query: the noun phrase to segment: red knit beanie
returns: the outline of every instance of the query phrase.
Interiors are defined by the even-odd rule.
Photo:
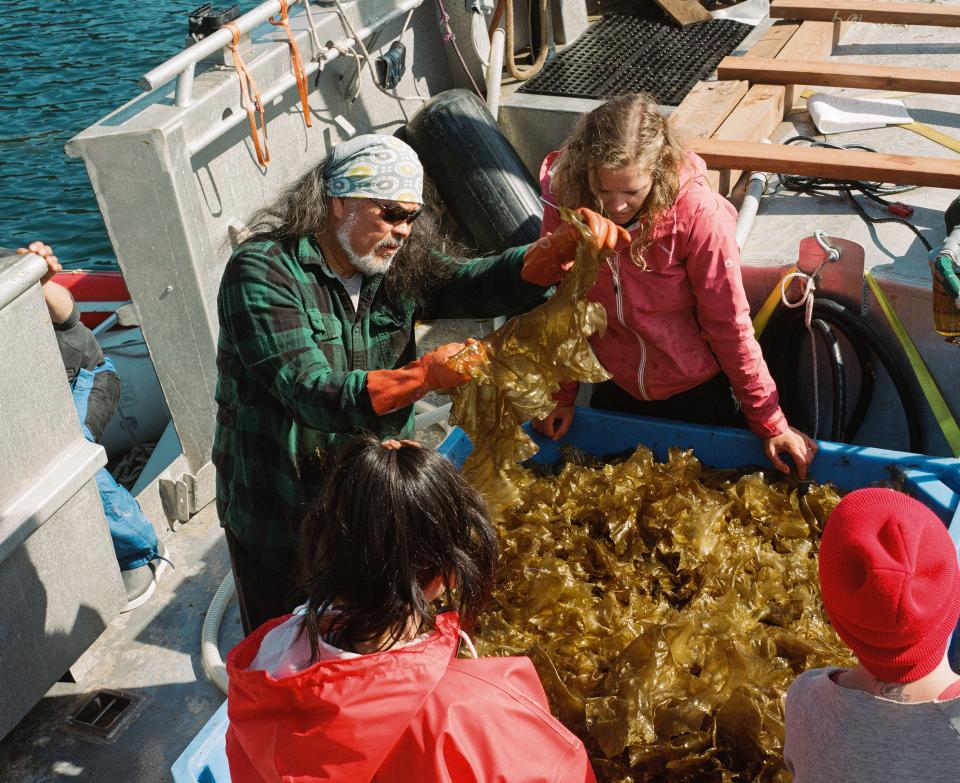
[[[960,573],[956,549],[943,523],[923,504],[901,493],[886,489],[873,488],[853,491],[838,504],[825,525],[819,552],[819,572],[822,597],[831,622],[837,633],[872,675],[885,682],[912,682],[931,672],[941,661],[960,614]]]

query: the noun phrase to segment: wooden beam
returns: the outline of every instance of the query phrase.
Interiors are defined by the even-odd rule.
[[[722,140],[758,142],[770,136],[778,127],[783,117],[785,89],[781,86],[758,84],[752,86],[742,101],[717,130],[713,137]],[[727,196],[740,177],[742,171],[736,168],[721,170],[716,191]]]
[[[834,26],[831,22],[805,21],[777,55],[777,59],[800,60],[823,60],[828,58],[833,50]],[[790,112],[798,101],[798,97],[805,89],[807,85],[799,84],[786,87],[784,106],[786,114]]]
[[[854,150],[838,150],[787,145],[769,145],[752,142],[709,139],[691,141],[690,148],[704,159],[709,167],[715,169],[740,169],[847,180],[851,179],[943,188],[954,190],[960,189],[960,160],[954,159],[893,155]]]
[[[720,63],[717,70],[719,79],[744,79],[754,83],[792,85],[797,83],[835,87],[851,87],[881,90],[893,90],[951,95],[960,95],[960,71],[944,69],[912,68],[897,66],[883,66],[835,61],[813,62],[800,60],[774,59],[751,59],[740,57],[726,57]]]
[[[746,82],[734,81],[704,81],[698,83],[683,100],[670,116],[671,128],[683,139],[692,139],[712,135],[746,94],[749,86]],[[779,22],[771,26],[744,56],[766,58],[776,56],[800,26],[799,24]]]
[[[802,22],[799,28],[781,49],[777,56],[778,58],[800,60],[820,60],[828,58],[832,54],[833,36],[833,24],[829,22],[812,22]]]
[[[670,129],[679,136],[682,141],[712,135],[747,93],[748,85],[746,81],[713,81],[711,82],[700,82],[693,88],[669,117]]]
[[[777,56],[793,35],[798,31],[800,26],[798,23],[776,22],[768,28],[764,35],[742,56],[752,58],[771,58]]]
[[[715,134],[718,138],[756,142],[769,137],[774,132],[782,118],[786,116],[788,87],[755,84],[751,87],[742,101],[729,115]],[[778,23],[771,26],[761,38],[744,56],[749,59],[777,57],[799,31],[801,25]],[[718,170],[709,169],[707,179],[714,190],[724,195],[729,195],[743,172],[736,170]],[[802,50],[817,51],[817,47],[826,48],[822,30],[816,27],[807,29],[800,38]]]
[[[960,6],[923,3],[879,2],[872,0],[773,0],[768,15],[773,18],[819,21],[854,21],[908,25],[926,25],[950,27],[960,26]]]
[[[656,0],[657,5],[683,27],[702,22],[712,20],[711,16],[697,0]]]

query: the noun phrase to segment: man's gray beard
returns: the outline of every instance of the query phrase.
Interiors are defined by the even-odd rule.
[[[392,243],[385,240],[377,244],[371,253],[363,256],[358,255],[351,247],[349,238],[351,222],[344,222],[336,231],[337,238],[343,251],[352,265],[364,276],[383,275],[390,269],[394,258],[402,246],[402,240],[391,257],[386,259],[379,258],[375,254],[381,247]]]

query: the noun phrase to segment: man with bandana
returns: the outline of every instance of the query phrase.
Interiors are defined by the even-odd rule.
[[[569,225],[534,244],[484,258],[460,261],[442,254],[444,242],[423,206],[423,170],[414,150],[394,137],[370,133],[344,142],[251,221],[252,236],[228,260],[219,291],[218,410],[213,456],[217,472],[217,507],[228,543],[245,634],[296,606],[303,598],[298,588],[298,527],[308,504],[317,498],[329,458],[352,436],[368,431],[383,439],[407,439],[413,434],[413,403],[431,390],[457,387],[469,379],[447,367],[447,360],[464,347],[459,343],[446,344],[418,358],[414,334],[415,319],[480,318],[517,314],[537,305],[573,262],[577,237]],[[582,210],[599,244],[614,247],[617,227],[589,210]]]

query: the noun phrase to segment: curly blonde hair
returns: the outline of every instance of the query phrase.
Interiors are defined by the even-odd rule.
[[[643,269],[646,265],[644,255],[650,243],[652,231],[658,217],[674,203],[679,190],[680,170],[685,160],[685,151],[664,117],[658,112],[655,100],[647,93],[623,95],[608,101],[580,118],[554,166],[551,189],[558,205],[574,209],[581,206],[589,206],[602,212],[602,205],[595,196],[590,185],[590,174],[598,169],[614,169],[636,165],[648,171],[652,179],[651,189],[641,208],[640,227],[630,247],[631,260]]]

